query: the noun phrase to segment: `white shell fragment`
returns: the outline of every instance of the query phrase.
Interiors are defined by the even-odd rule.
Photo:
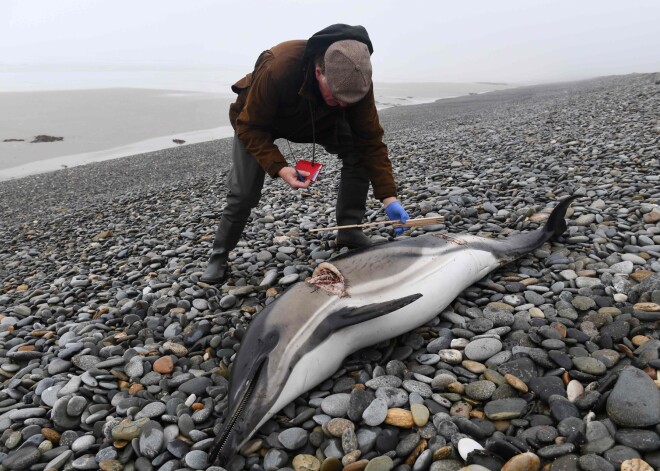
[[[458,445],[458,450],[459,454],[463,460],[466,460],[470,453],[476,450],[485,450],[479,443],[472,439],[468,438],[464,438],[459,440]]]

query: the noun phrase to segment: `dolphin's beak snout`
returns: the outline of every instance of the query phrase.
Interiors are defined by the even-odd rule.
[[[239,417],[241,411],[239,410],[239,414],[234,414],[234,416],[228,416],[223,424],[221,429],[217,436],[209,453],[209,465],[219,465],[224,468],[238,451],[240,444],[245,440],[244,429],[244,424],[243,419]]]
[[[263,361],[256,371],[254,376],[244,387],[239,402],[234,402],[229,409],[230,413],[226,418],[209,454],[209,464],[218,464],[224,468],[238,452],[240,448],[252,435],[256,430],[256,426],[265,414],[264,404],[252,400],[265,365],[268,361]]]

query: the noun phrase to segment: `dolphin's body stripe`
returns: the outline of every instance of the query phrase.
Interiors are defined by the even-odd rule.
[[[245,336],[232,366],[228,396],[229,407],[224,430],[211,453],[212,462],[219,456],[225,462],[270,418],[296,398],[334,374],[348,355],[362,348],[405,333],[425,324],[439,314],[466,288],[500,266],[536,248],[565,230],[564,214],[572,198],[567,198],[558,205],[543,228],[502,239],[490,239],[469,235],[448,236],[441,234],[430,234],[371,247],[335,258],[332,263],[344,278],[345,295],[332,294],[316,286],[303,282],[295,284],[254,318]],[[239,415],[238,404],[247,405]],[[246,401],[245,394],[249,388],[252,395]]]

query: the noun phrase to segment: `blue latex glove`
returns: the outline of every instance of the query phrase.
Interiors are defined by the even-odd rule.
[[[405,223],[409,218],[408,214],[398,201],[393,201],[385,207],[385,211],[390,220],[397,220]],[[404,232],[408,228],[404,227],[394,228],[394,237],[398,236]]]

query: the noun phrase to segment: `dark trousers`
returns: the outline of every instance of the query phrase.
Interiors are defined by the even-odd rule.
[[[252,209],[257,206],[260,200],[265,177],[265,173],[256,160],[247,150],[238,137],[234,135],[232,154],[232,167],[228,175],[226,183],[228,190],[226,205],[222,214],[222,218],[233,224],[246,224]],[[362,164],[359,153],[355,150],[351,143],[344,141],[338,146],[325,146],[328,152],[337,154],[342,162],[338,200],[345,199],[358,200],[366,202],[369,183],[367,172]],[[338,216],[338,223],[342,224],[339,220],[342,216]]]
[[[226,205],[217,229],[209,266],[210,273],[224,273],[224,266],[230,251],[234,249],[240,239],[252,209],[257,206],[260,200],[265,177],[265,172],[235,134],[232,152],[232,165],[226,183],[228,190]],[[369,185],[368,173],[362,164],[360,156],[353,146],[348,123],[341,123],[339,129],[339,145],[325,148],[330,153],[336,153],[342,161],[336,213],[338,225],[360,224],[366,211],[366,202]],[[355,244],[355,229],[341,231],[337,238],[348,238]],[[358,236],[367,239],[360,230]],[[363,245],[367,242],[358,238]]]
[[[233,224],[246,224],[252,208],[257,206],[260,199],[265,177],[265,173],[256,160],[247,150],[236,134],[233,139],[232,158],[232,166],[227,177],[226,183],[228,190],[226,205],[223,212],[222,218]]]

